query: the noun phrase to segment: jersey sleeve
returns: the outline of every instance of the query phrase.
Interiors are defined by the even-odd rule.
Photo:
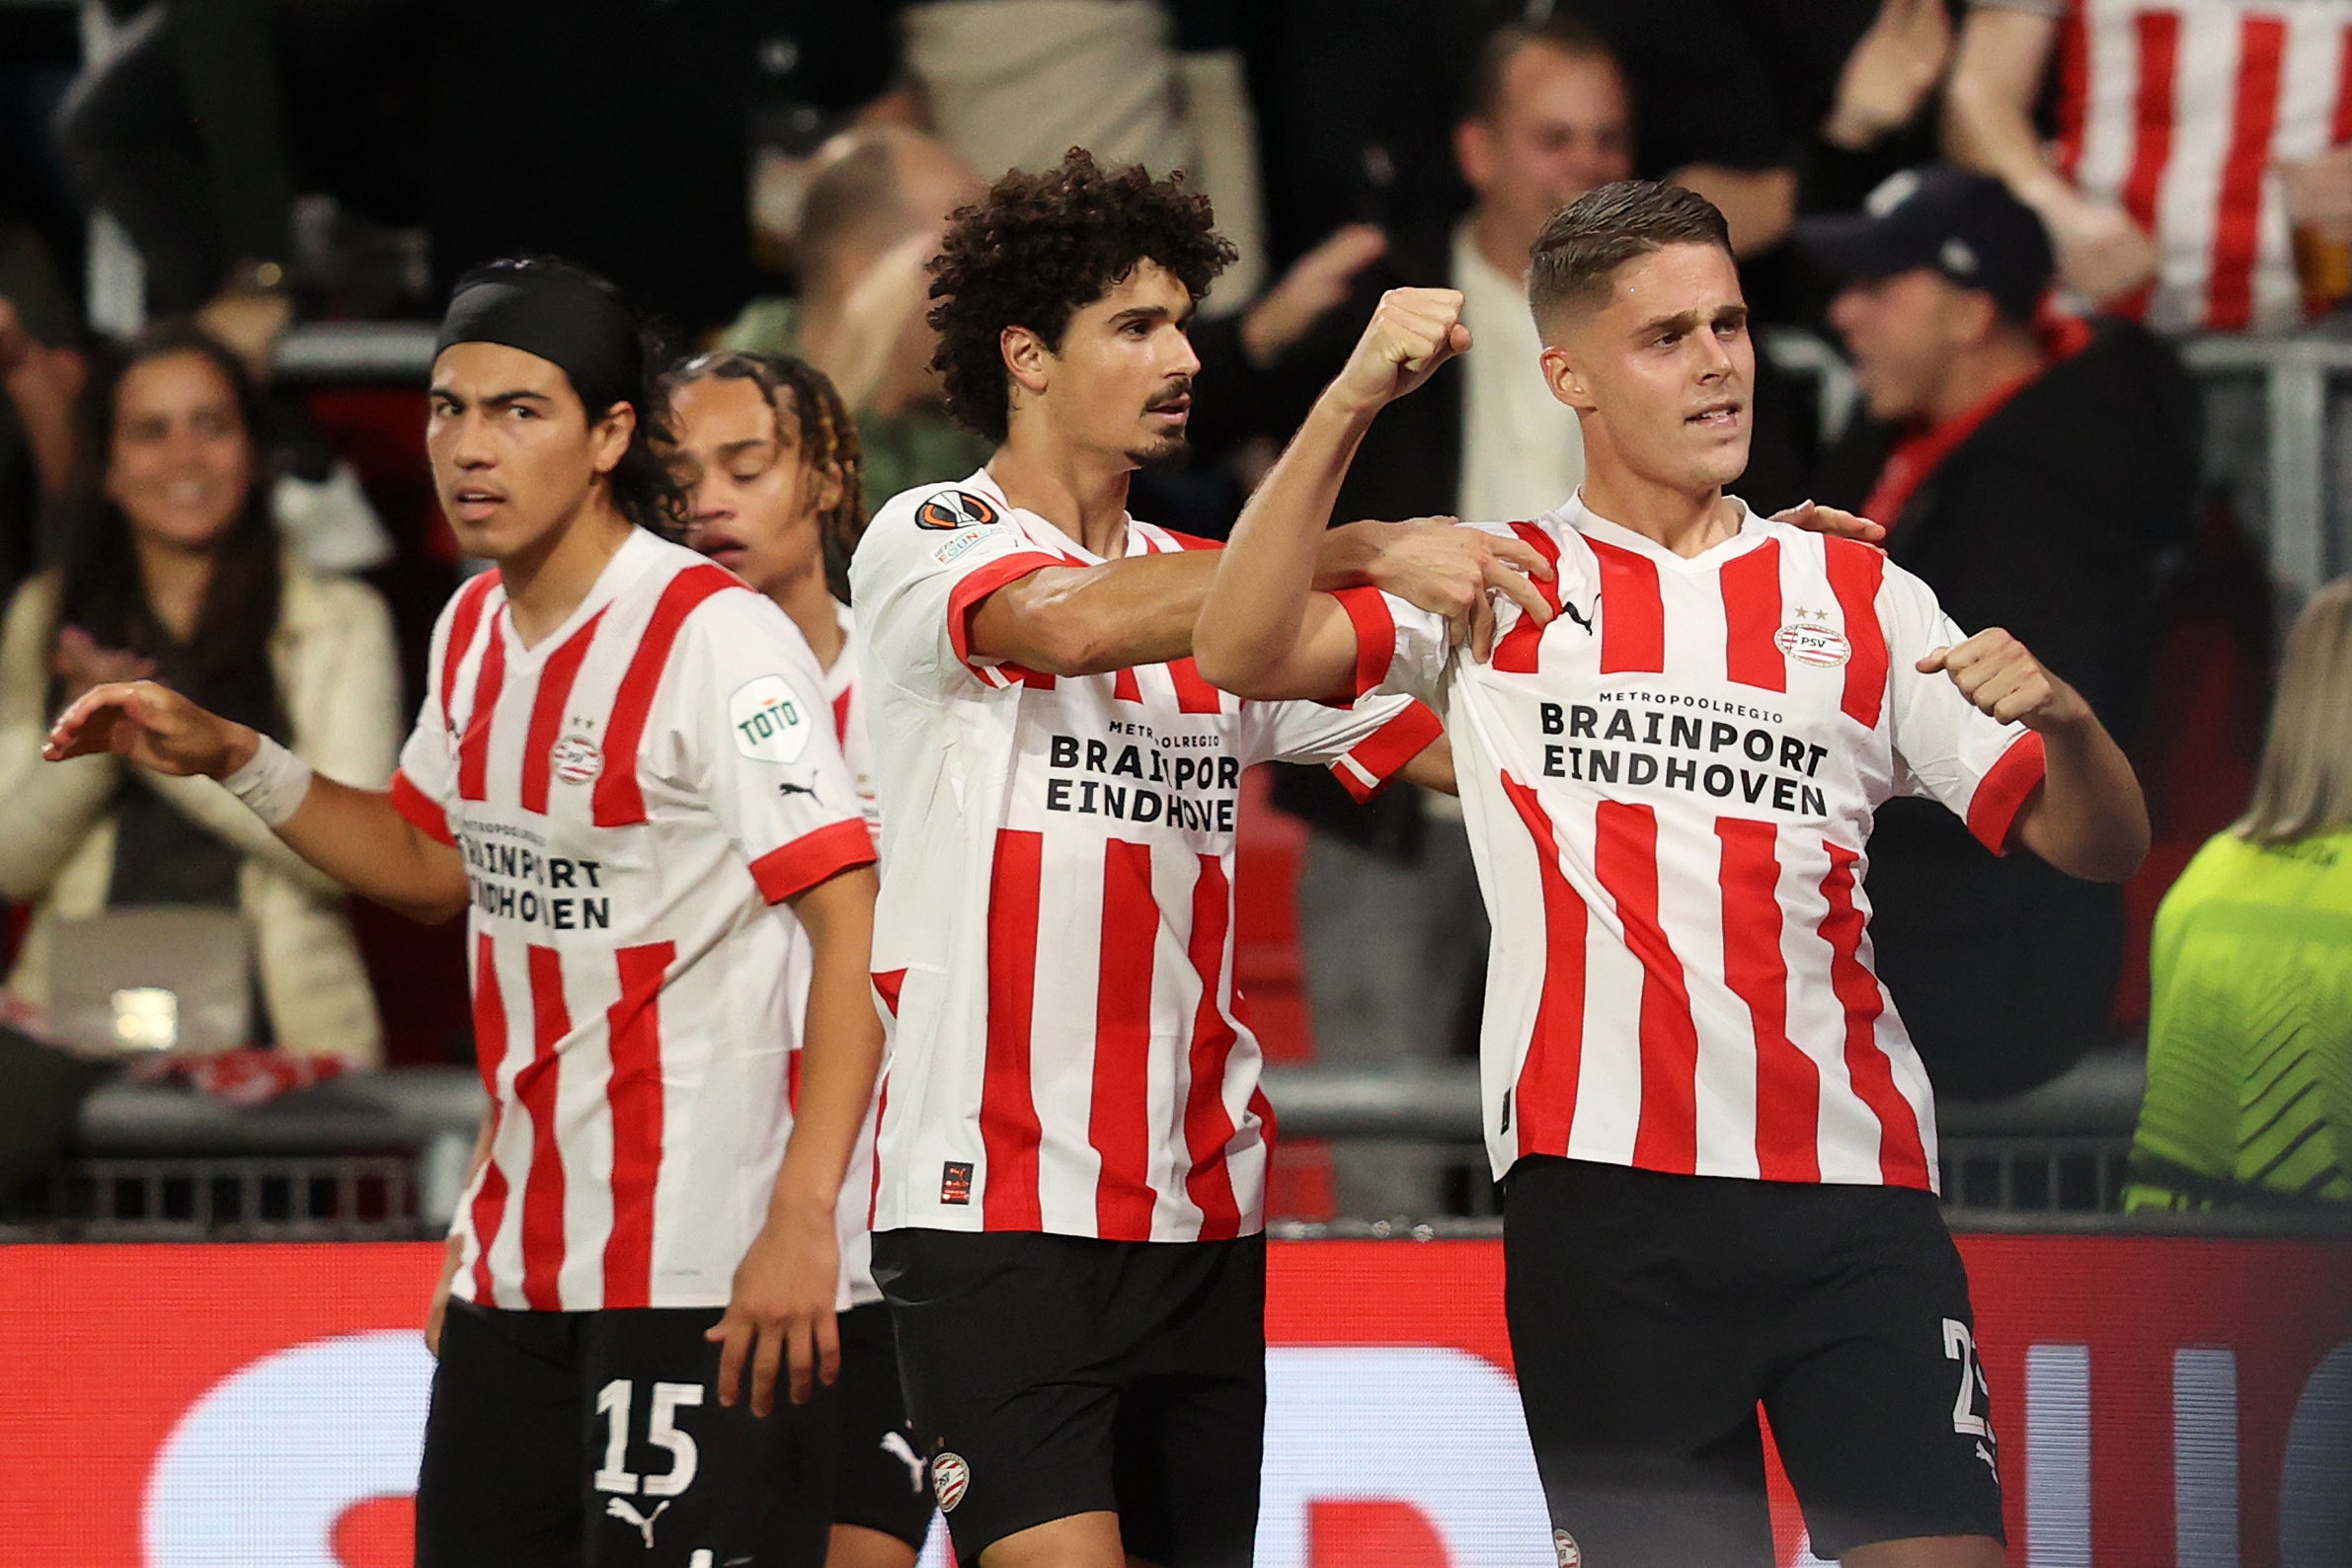
[[[1450,632],[1445,618],[1373,588],[1356,588],[1334,593],[1356,632],[1357,660],[1348,695],[1359,698],[1375,692],[1406,695],[1430,703],[1438,702],[1451,656]]]
[[[1264,721],[1250,761],[1275,760],[1324,764],[1357,801],[1370,801],[1408,762],[1441,737],[1444,729],[1437,715],[1427,704],[1405,695],[1369,695],[1346,707],[1309,702],[1283,702],[1262,705]]]
[[[448,805],[455,793],[456,767],[455,744],[446,705],[453,683],[448,664],[465,650],[451,648],[454,624],[473,585],[469,584],[450,599],[437,618],[430,642],[427,688],[411,731],[401,747],[389,787],[392,804],[416,828],[443,844],[455,843],[447,822]]]
[[[1996,853],[2003,852],[2016,817],[2045,774],[2042,738],[2018,724],[1998,722],[1969,702],[1946,672],[1919,673],[1916,663],[1935,648],[1958,645],[1967,635],[1946,615],[1925,584],[1891,563],[1886,569],[1879,601],[1888,636],[1890,721],[1901,794],[1936,800],[1964,821],[1974,836]]]
[[[853,780],[839,748],[816,662],[801,634],[772,602],[751,591],[728,591],[713,595],[688,618],[673,662],[674,681],[664,717],[666,768],[704,803],[745,857],[763,896],[772,903],[786,901],[841,872],[876,860]]]
[[[861,636],[869,640],[869,664],[901,687],[920,695],[942,696],[975,682],[994,689],[1017,684],[1021,671],[978,657],[971,647],[971,621],[987,594],[1036,570],[1068,563],[1035,545],[1003,516],[999,504],[970,489],[938,487],[902,494],[883,508],[863,535],[849,570]]]

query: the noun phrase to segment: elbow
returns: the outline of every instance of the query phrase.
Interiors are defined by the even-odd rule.
[[[1201,676],[1212,685],[1245,700],[1278,700],[1294,694],[1282,688],[1275,661],[1267,657],[1264,650],[1251,645],[1248,640],[1221,634],[1205,617],[1194,632],[1194,660]]]

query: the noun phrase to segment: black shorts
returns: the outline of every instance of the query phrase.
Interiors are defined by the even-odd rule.
[[[876,1302],[855,1306],[838,1317],[841,1361],[837,1389],[841,1432],[839,1473],[832,1516],[834,1524],[861,1527],[894,1536],[919,1551],[928,1536],[933,1510],[927,1470],[906,1416],[896,1340],[888,1305]]]
[[[1264,1236],[1197,1243],[1119,1242],[1029,1232],[969,1233],[904,1228],[875,1235],[875,1274],[893,1309],[908,1405],[960,1561],[977,1562],[983,1547],[1025,1529],[1086,1512],[1116,1511],[1126,1551],[1163,1568],[1247,1568],[1255,1535],[1265,1413]]]
[[[1562,1560],[1617,1567],[1699,1568],[1769,1561],[1770,1535],[1758,1407],[1761,1403],[1804,1513],[1816,1556],[1832,1559],[1859,1544],[1918,1536],[1975,1534],[2002,1539],[2001,1495],[1965,1273],[1932,1195],[1915,1190],[1680,1176],[1558,1158],[1525,1157],[1508,1177],[1505,1227],[1507,1311],[1522,1399]]]
[[[453,1300],[447,1311],[432,1385],[417,1497],[417,1568],[712,1568],[732,1563],[768,1568],[821,1568],[826,1551],[837,1420],[833,1389],[821,1385],[810,1405],[794,1407],[780,1393],[774,1414],[757,1419],[745,1402],[725,1409],[716,1396],[719,1348],[702,1337],[723,1315],[718,1308],[550,1312],[493,1309]]]

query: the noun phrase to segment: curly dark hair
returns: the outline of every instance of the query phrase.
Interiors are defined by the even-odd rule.
[[[816,467],[834,467],[840,479],[840,498],[817,519],[824,556],[827,582],[836,597],[848,601],[847,566],[868,521],[864,502],[860,430],[830,379],[804,359],[779,353],[723,350],[699,354],[674,365],[660,378],[666,424],[672,399],[686,386],[705,379],[742,379],[758,385],[781,426],[789,420],[801,458]]]
[[[1041,173],[1007,172],[980,201],[952,213],[940,254],[932,260],[929,322],[939,337],[931,365],[941,374],[948,409],[958,422],[988,440],[1002,442],[1008,431],[1009,383],[999,345],[1005,327],[1025,326],[1055,349],[1074,313],[1104,296],[1146,258],[1164,267],[1199,300],[1238,253],[1215,229],[1208,196],[1188,187],[1181,171],[1155,181],[1140,165],[1103,169],[1084,148],[1071,148],[1058,167]]]

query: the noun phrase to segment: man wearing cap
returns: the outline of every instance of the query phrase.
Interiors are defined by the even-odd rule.
[[[877,1076],[882,1037],[868,982],[875,859],[810,647],[781,611],[735,577],[654,531],[675,515],[674,493],[648,439],[654,412],[637,324],[599,278],[557,262],[499,262],[461,280],[438,338],[427,443],[440,502],[465,553],[497,564],[459,588],[434,629],[426,701],[388,793],[318,779],[285,749],[148,681],[100,686],[66,711],[49,742],[53,759],[109,749],[161,772],[215,777],[311,863],[355,892],[431,922],[468,911],[476,1042],[490,1109],[427,1331],[438,1359],[418,1485],[416,1561],[424,1568],[822,1564],[830,1521],[836,1194]],[[792,1408],[774,1412],[777,1374],[788,1362]],[[797,1102],[786,1067],[801,1045]]]
[[[2147,696],[2156,558],[2187,534],[2199,468],[2195,389],[2169,347],[2122,318],[2072,319],[2043,308],[2054,262],[2040,221],[1997,181],[1938,165],[1894,175],[1853,214],[1801,220],[1797,240],[1845,283],[1829,312],[1849,353],[1868,408],[1827,459],[1818,494],[1886,523],[1891,559],[1923,579],[1961,625],[2005,627],[2081,693],[2127,746]],[[1881,812],[1869,849],[1879,966],[1941,1091],[1957,1097],[2013,1094],[2062,1072],[2105,1026],[2124,945],[2121,889],[2063,877],[2032,856],[1996,857],[1933,810],[1897,800]]]

